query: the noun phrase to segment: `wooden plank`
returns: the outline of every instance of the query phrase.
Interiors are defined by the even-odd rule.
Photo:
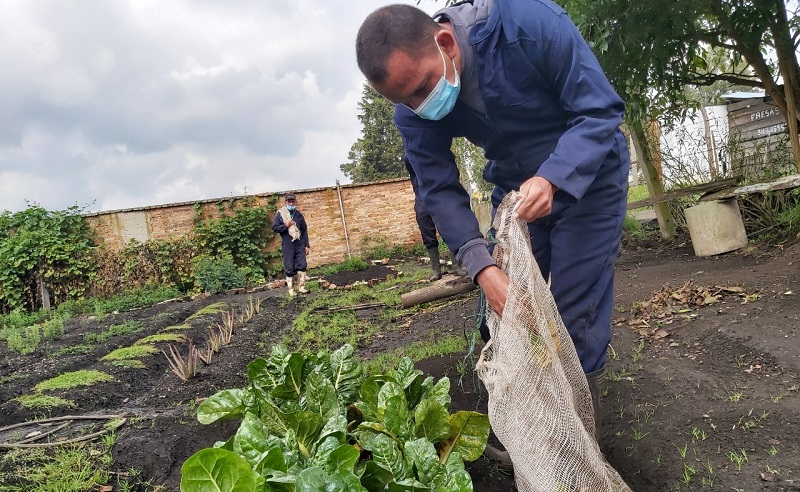
[[[731,127],[737,127],[748,124],[757,124],[760,122],[770,121],[776,119],[782,121],[784,120],[776,105],[768,103],[759,103],[751,106],[744,110],[730,114],[730,119]]]
[[[401,304],[404,309],[412,306],[445,298],[469,292],[475,289],[476,286],[469,277],[458,277],[454,279],[448,279],[444,278],[435,282],[429,286],[406,293],[401,296]]]
[[[709,201],[726,199],[753,193],[762,193],[768,191],[773,191],[800,187],[800,174],[795,174],[767,182],[748,185],[730,189],[718,191],[701,197],[699,201]]]
[[[641,207],[669,201],[675,199],[687,196],[712,192],[735,186],[739,182],[741,178],[735,177],[733,178],[725,179],[670,191],[657,196],[629,203],[628,208],[629,210]]]

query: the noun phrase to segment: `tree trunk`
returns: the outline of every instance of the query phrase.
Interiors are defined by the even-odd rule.
[[[798,132],[798,125],[800,102],[800,66],[797,60],[796,48],[792,39],[785,5],[783,0],[775,0],[775,20],[769,24],[773,36],[779,71],[784,81],[783,94],[785,101],[785,108],[780,109],[787,122],[787,126],[794,164],[797,171],[800,172],[800,136]]]
[[[719,171],[714,151],[713,138],[710,127],[709,119],[706,107],[701,105],[700,110],[703,120],[705,135],[705,139],[707,150],[708,167],[711,179],[713,180],[717,179],[719,175]]]
[[[641,161],[643,174],[651,197],[656,197],[664,193],[662,181],[657,170],[652,150],[649,145],[643,125],[638,121],[630,123],[631,134],[635,149]],[[675,225],[667,202],[655,203],[654,206],[662,238],[669,239],[673,237],[675,233]]]

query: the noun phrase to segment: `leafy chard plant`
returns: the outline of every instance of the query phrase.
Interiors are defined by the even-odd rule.
[[[205,490],[273,492],[352,491],[424,491],[459,492],[472,490],[471,478],[464,468],[464,460],[476,460],[483,451],[489,431],[488,417],[475,412],[460,412],[450,415],[449,379],[426,377],[405,358],[394,373],[364,378],[361,362],[354,355],[354,347],[346,345],[333,352],[306,356],[276,347],[268,359],[256,359],[248,365],[248,388],[222,390],[198,406],[198,420],[205,424],[225,419],[243,419],[237,433],[228,441],[200,451],[186,461],[182,468],[181,491],[188,492]]]

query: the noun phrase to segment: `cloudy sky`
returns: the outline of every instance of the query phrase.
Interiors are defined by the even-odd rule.
[[[363,79],[354,61],[354,35],[363,18],[378,6],[404,0],[62,0],[0,0],[0,127],[0,210],[19,211],[32,201],[52,210],[78,205],[96,211],[335,184],[336,178],[347,182],[338,169],[360,132],[357,114]],[[431,14],[438,6],[429,0],[419,6]]]

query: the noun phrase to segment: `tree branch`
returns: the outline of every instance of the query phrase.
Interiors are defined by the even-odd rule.
[[[694,73],[693,72],[692,77],[683,81],[684,84],[704,86],[709,86],[719,81],[725,81],[733,84],[751,87],[764,88],[764,84],[761,80],[752,78],[745,78],[738,74],[730,73],[716,74]]]

